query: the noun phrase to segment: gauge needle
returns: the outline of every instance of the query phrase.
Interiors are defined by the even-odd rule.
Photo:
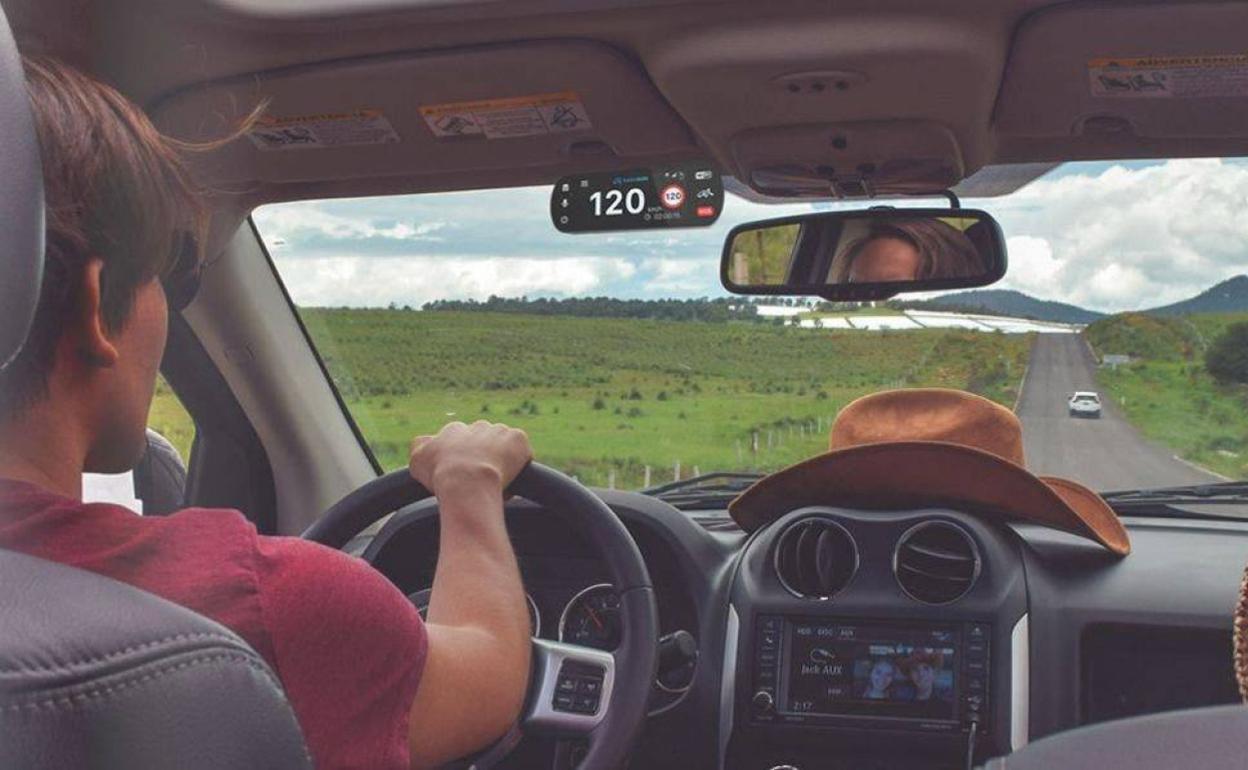
[[[591,619],[600,631],[604,631],[604,626],[599,618],[592,608],[586,605],[586,609]]]

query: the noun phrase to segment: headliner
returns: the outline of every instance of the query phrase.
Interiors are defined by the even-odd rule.
[[[388,148],[342,147],[301,153],[297,161],[259,150],[246,141],[200,160],[203,173],[245,207],[276,200],[549,183],[564,173],[705,156],[764,195],[778,193],[760,186],[761,170],[785,168],[784,180],[807,178],[783,194],[829,195],[822,174],[855,175],[874,168],[879,193],[933,191],[959,183],[964,194],[1005,194],[1044,171],[1048,164],[1072,160],[1248,155],[1248,95],[1198,99],[1121,99],[1098,97],[1089,90],[1088,62],[1100,56],[1234,54],[1248,35],[1248,13],[1237,3],[1052,3],[1045,0],[963,0],[916,4],[907,0],[716,2],[707,0],[317,0],[1,0],[24,46],[58,55],[100,76],[149,109],[163,129],[187,138],[206,137],[262,98],[278,116],[383,106],[401,140]],[[556,136],[458,144],[439,141],[421,121],[417,105],[550,92],[560,84],[575,90],[598,120],[584,138],[599,143],[587,153]],[[849,137],[849,150],[829,151],[829,137]],[[820,78],[845,90],[811,91]]]

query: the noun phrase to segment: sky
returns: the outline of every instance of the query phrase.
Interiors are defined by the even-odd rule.
[[[863,204],[755,204],[730,195],[720,219],[711,228],[573,235],[560,234],[549,221],[549,186],[512,189],[275,204],[256,210],[254,218],[296,303],[306,306],[418,306],[436,299],[483,299],[489,296],[605,296],[640,298],[721,296],[719,262],[723,241],[730,228],[743,222],[818,210],[861,208]],[[1017,289],[1036,297],[1108,312],[1146,308],[1185,299],[1224,279],[1248,272],[1248,159],[1065,164],[1007,197],[963,200],[963,206],[984,209],[996,217],[1007,237],[1009,272],[994,288]]]

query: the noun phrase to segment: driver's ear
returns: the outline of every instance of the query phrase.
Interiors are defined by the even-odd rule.
[[[84,267],[76,306],[77,312],[73,320],[73,335],[78,353],[93,366],[108,368],[115,365],[120,354],[107,333],[102,304],[102,279],[103,261],[97,257],[91,257]]]

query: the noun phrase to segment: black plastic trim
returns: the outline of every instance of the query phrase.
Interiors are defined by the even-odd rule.
[[[363,433],[346,404],[336,384],[316,346],[288,290],[283,281],[264,240],[256,227],[253,217],[248,215],[247,222],[300,330],[325,379],[328,384],[341,411],[358,443],[378,476],[382,475],[384,471],[367,441]]]
[[[168,341],[161,365],[161,372],[195,424],[195,436],[189,461],[185,503],[208,507],[224,507],[238,509],[265,534],[277,534],[276,492],[271,466],[262,442],[228,384],[190,326],[180,314],[170,314]]]

